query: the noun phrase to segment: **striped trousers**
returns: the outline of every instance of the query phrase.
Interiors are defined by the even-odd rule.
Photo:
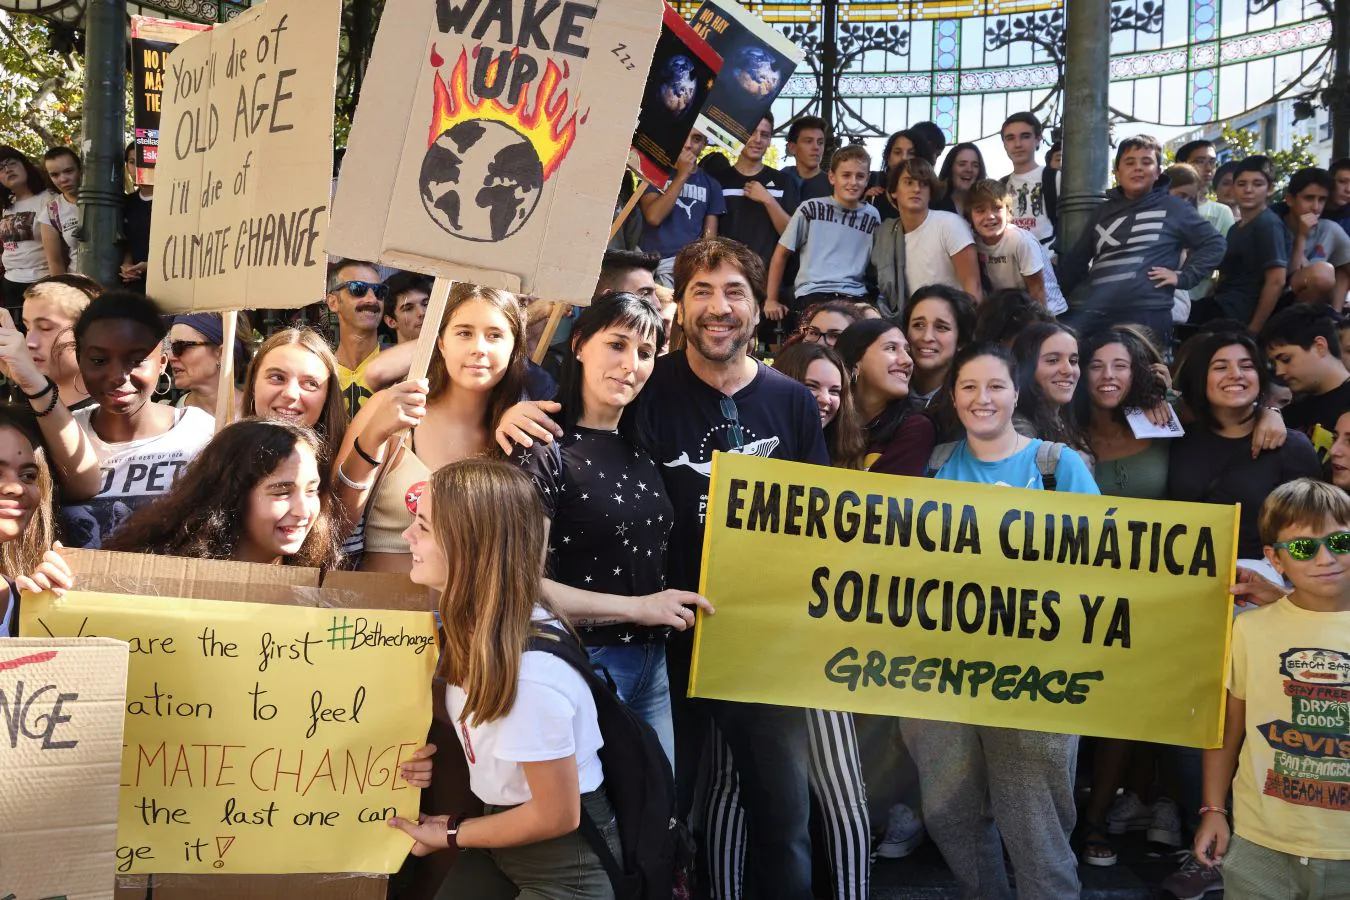
[[[810,741],[810,787],[822,817],[831,868],[834,900],[868,900],[870,879],[871,841],[865,788],[853,718],[849,713],[811,709],[802,711],[807,716]],[[739,788],[729,748],[714,727],[711,738],[712,769],[703,822],[711,900],[740,900],[746,847],[745,818],[739,802]]]

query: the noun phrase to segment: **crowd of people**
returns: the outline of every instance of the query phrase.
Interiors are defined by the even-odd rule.
[[[570,628],[654,735],[673,773],[678,813],[696,835],[697,857],[676,882],[695,897],[810,900],[823,871],[836,900],[867,898],[873,857],[902,858],[931,838],[969,898],[1066,898],[1080,894],[1079,867],[1117,864],[1117,836],[1136,829],[1161,846],[1194,849],[1163,887],[1184,900],[1227,888],[1229,898],[1335,897],[1350,883],[1343,766],[1350,625],[1350,321],[1340,317],[1350,279],[1350,160],[1293,172],[1277,203],[1270,160],[1258,155],[1219,167],[1211,142],[1187,143],[1168,168],[1156,139],[1130,136],[1116,147],[1115,184],[1082,235],[1059,235],[1057,147],[1040,164],[1041,122],[1018,112],[1001,129],[1012,175],[989,179],[980,151],[923,122],[890,137],[879,172],[860,145],[833,150],[821,119],[798,117],[787,129],[788,169],[764,164],[775,124],[767,116],[733,162],[691,133],[667,189],[648,188],[604,259],[593,303],[568,315],[532,363],[549,305],[463,282],[452,288],[426,379],[408,378],[432,287],[429,279],[351,259],[332,262],[325,301],[338,338],[295,326],[226,348],[219,315],[164,316],[144,290],[151,188],[127,195],[125,260],[115,287],[76,274],[78,155],[57,147],[38,165],[0,146],[0,235],[4,239],[0,363],[16,402],[0,409],[0,636],[16,634],[21,591],[72,586],[62,546],[406,574],[434,592],[445,642],[439,673],[482,815],[452,809],[393,824],[415,837],[415,854],[461,848],[443,897],[614,898],[605,856],[622,854],[600,753],[603,741],[591,688],[562,661],[530,648],[544,628]],[[1238,599],[1223,748],[1207,751],[1012,729],[688,698],[695,612],[716,613],[697,589],[714,450],[896,475],[1157,500],[1240,504]],[[1319,765],[1301,766],[1259,729],[1290,714],[1280,661],[1295,650],[1328,654],[1338,676],[1311,690],[1341,717]],[[874,820],[868,798],[900,772],[916,786]],[[1271,787],[1276,769],[1321,791],[1294,796]],[[231,391],[239,421],[216,431],[221,391]],[[219,384],[225,353],[242,375],[238,385]]]

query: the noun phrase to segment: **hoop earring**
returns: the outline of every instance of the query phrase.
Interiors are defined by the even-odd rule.
[[[168,395],[171,391],[171,387],[167,379],[161,377],[160,383],[158,381],[152,396],[159,397]],[[160,385],[163,384],[163,389],[161,390]]]
[[[85,386],[81,380],[81,375],[77,370],[73,382],[77,391],[88,396],[89,393]]]

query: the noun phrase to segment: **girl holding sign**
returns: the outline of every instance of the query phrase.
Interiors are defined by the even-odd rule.
[[[334,471],[346,491],[340,495],[348,509],[366,508],[365,552],[361,565],[362,570],[406,573],[413,562],[400,535],[412,518],[411,501],[437,468],[470,457],[497,454],[492,438],[494,423],[522,397],[525,372],[524,322],[518,301],[507,291],[459,282],[452,288],[426,381],[410,380],[374,394],[362,407],[345,434]]]
[[[1078,745],[1078,736],[903,718],[900,729],[918,767],[927,827],[966,895],[991,900],[1010,900],[1012,895],[1002,852],[1005,844],[1017,874],[1017,896],[1023,900],[1059,900],[1080,895],[1077,860],[1068,840],[1076,819],[1073,774]],[[1012,423],[1018,400],[1018,367],[1010,351],[998,344],[973,344],[956,353],[949,385],[957,415],[967,434],[963,440],[936,448],[931,464],[939,479],[1040,489],[1049,488],[1080,493],[1099,493],[1088,467],[1076,453],[1066,448],[1047,462],[1040,440],[1019,434]]]
[[[0,579],[0,638],[18,636],[18,603],[20,590],[36,593],[52,589],[59,594],[71,585],[70,570],[52,547],[52,481],[40,435],[29,414],[7,406],[0,406]]]
[[[327,472],[318,465],[322,444],[310,429],[287,422],[252,419],[235,423],[222,430],[193,461],[164,497],[134,513],[104,547],[110,550],[246,562],[332,568],[340,560],[331,515]]]
[[[588,685],[568,663],[548,653],[528,650],[531,639],[559,621],[543,599],[542,566],[547,544],[544,512],[532,483],[511,463],[467,458],[437,470],[417,502],[415,520],[404,532],[412,561],[410,579],[440,592],[439,611],[447,644],[437,674],[447,680],[446,703],[468,762],[472,790],[485,804],[485,815],[466,819],[457,815],[423,815],[415,822],[393,817],[388,823],[415,838],[412,854],[420,856],[451,847],[461,851],[437,897],[503,900],[524,896],[544,900],[612,900],[614,893],[600,860],[577,829],[582,814],[590,817],[616,857],[620,852],[615,816],[606,794],[599,752],[602,741],[595,701]]]

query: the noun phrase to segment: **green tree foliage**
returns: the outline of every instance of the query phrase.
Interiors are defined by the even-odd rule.
[[[1237,128],[1225,123],[1221,135],[1221,142],[1231,154],[1230,159],[1236,161],[1252,155],[1265,155],[1270,159],[1274,172],[1277,190],[1282,190],[1290,175],[1299,169],[1318,165],[1318,159],[1308,149],[1312,141],[1311,137],[1305,134],[1294,137],[1289,148],[1272,150],[1261,146],[1261,136],[1255,129]]]
[[[0,12],[0,71],[5,74],[0,80],[0,143],[12,145],[37,160],[51,146],[77,144],[81,129],[84,103],[84,62],[73,50],[61,54],[53,50],[51,27],[39,18],[22,14]]]

